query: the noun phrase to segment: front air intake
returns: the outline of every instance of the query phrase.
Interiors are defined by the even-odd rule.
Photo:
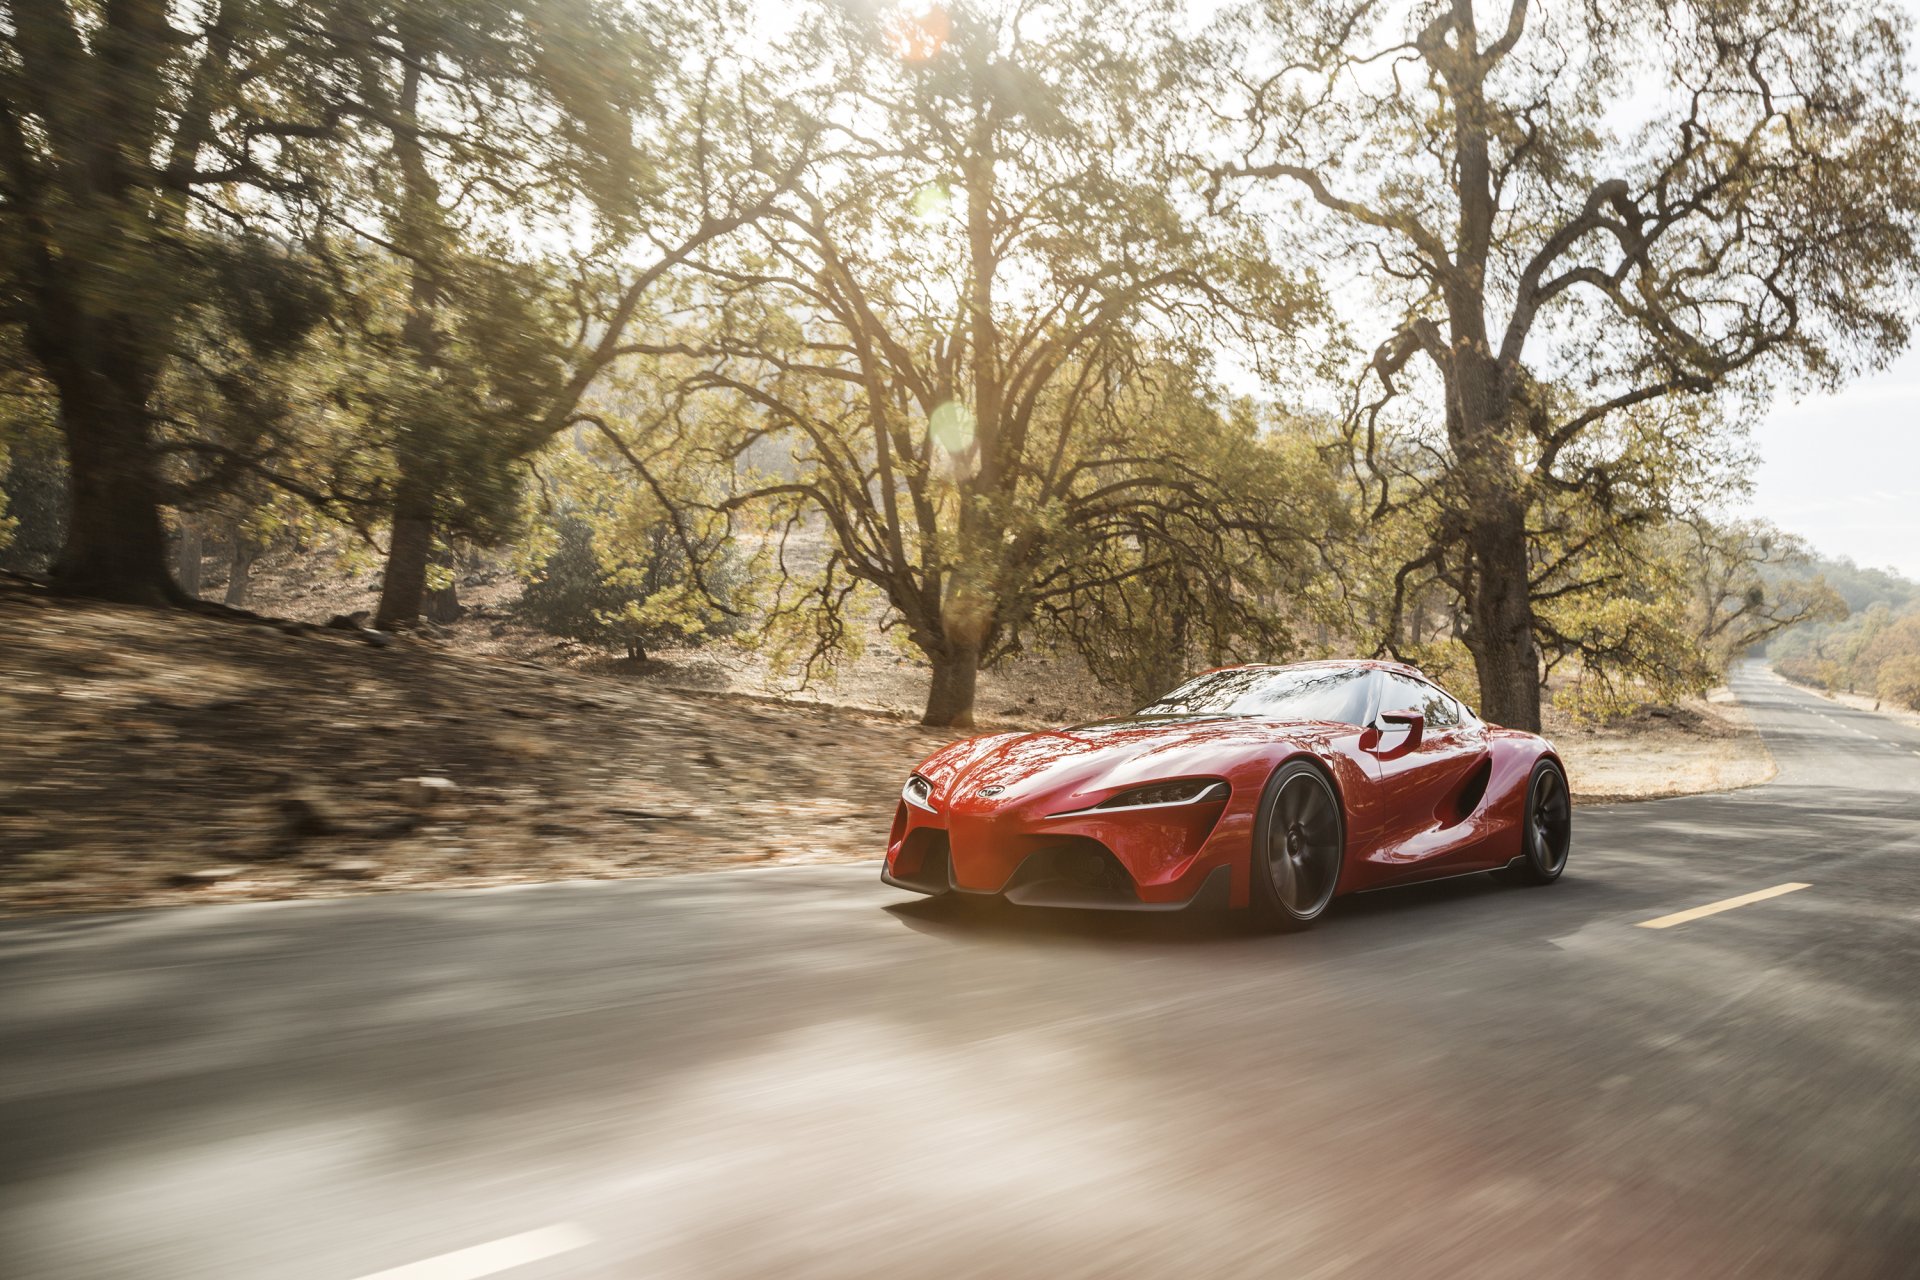
[[[924,827],[910,832],[895,858],[892,874],[900,883],[927,893],[944,893],[952,887],[950,867],[950,844],[948,832],[944,829]]]
[[[1003,891],[1007,900],[1026,905],[1081,906],[1132,906],[1140,903],[1135,882],[1108,848],[1097,840],[1084,837],[1066,837],[1033,852],[1022,862]]]

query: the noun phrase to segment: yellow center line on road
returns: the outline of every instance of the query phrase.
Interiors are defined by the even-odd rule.
[[[1641,922],[1638,927],[1656,929],[1666,928],[1810,887],[1807,883],[1791,882]]]

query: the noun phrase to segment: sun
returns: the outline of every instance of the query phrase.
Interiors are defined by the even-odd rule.
[[[885,38],[889,50],[904,61],[918,63],[930,61],[944,48],[951,31],[951,20],[945,7],[936,3],[912,3],[899,6],[887,16],[885,30]]]

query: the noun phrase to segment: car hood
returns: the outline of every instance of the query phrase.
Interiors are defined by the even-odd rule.
[[[1283,721],[1236,716],[1130,717],[1041,732],[1000,734],[958,742],[929,758],[917,771],[933,784],[936,803],[965,809],[983,801],[1000,808],[1043,799],[1051,812],[1095,804],[1118,790],[1157,781],[1199,776],[1221,776],[1253,754],[1291,747],[1314,750],[1336,736],[1358,732],[1351,726],[1323,722]]]

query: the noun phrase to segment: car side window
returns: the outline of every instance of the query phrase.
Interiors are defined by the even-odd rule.
[[[1428,687],[1422,683],[1395,672],[1386,672],[1381,696],[1380,709],[1381,713],[1413,710],[1426,711]]]
[[[1422,711],[1429,726],[1436,729],[1458,727],[1462,718],[1460,708],[1452,698],[1430,684],[1398,673],[1388,672],[1387,686],[1381,706],[1383,711],[1417,709]]]
[[[1425,691],[1426,698],[1424,707],[1427,721],[1430,725],[1446,728],[1456,727],[1462,722],[1459,708],[1452,698],[1433,686],[1426,686]]]

